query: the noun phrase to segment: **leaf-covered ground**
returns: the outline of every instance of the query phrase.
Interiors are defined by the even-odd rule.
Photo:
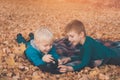
[[[38,28],[43,25],[44,26],[48,26],[48,28],[52,30],[56,37],[57,38],[55,39],[64,37],[64,28],[67,23],[74,19],[78,19],[82,21],[85,24],[86,28],[87,34],[93,37],[94,38],[106,40],[110,40],[115,41],[120,40],[120,1],[118,0],[0,0],[0,80],[120,80],[120,67],[112,65],[102,66],[99,68],[95,68],[91,69],[87,67],[79,72],[71,72],[63,74],[56,74],[45,73],[41,72],[38,68],[30,64],[29,62],[24,55],[25,46],[23,44],[19,45],[17,44],[15,40],[16,36],[18,33],[22,33],[24,37],[28,40],[29,40],[28,33],[33,32]]]

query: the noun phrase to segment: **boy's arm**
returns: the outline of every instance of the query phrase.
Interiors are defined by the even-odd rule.
[[[42,59],[42,55],[41,57],[37,55],[39,52],[31,48],[27,49],[25,52],[26,56],[30,62],[31,61],[35,66],[38,66],[46,64]]]
[[[91,58],[91,47],[89,46],[88,45],[86,50],[85,48],[84,51],[81,62],[79,65],[72,66],[74,70],[75,71],[79,70],[83,68],[88,65]]]
[[[52,58],[59,59],[60,57],[56,51],[56,50],[55,46],[53,46],[50,52],[50,54],[54,57]]]
[[[71,58],[71,61],[80,60],[80,56],[78,55],[74,56],[69,57]]]

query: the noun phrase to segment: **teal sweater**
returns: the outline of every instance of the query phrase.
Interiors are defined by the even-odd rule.
[[[114,57],[117,57],[117,54],[115,53],[116,52],[99,43],[94,40],[93,38],[86,36],[86,38],[85,43],[81,46],[80,47],[80,54],[76,57],[71,57],[71,60],[75,60],[78,59],[82,62],[78,65],[72,66],[75,71],[79,70],[85,67],[85,66],[89,66],[87,65],[91,62],[90,61],[94,60],[103,59]]]
[[[34,48],[30,43],[25,51],[25,54],[28,59],[32,64],[33,62],[33,65],[38,66],[42,65],[46,65],[47,63],[42,60],[42,58],[44,55],[44,53],[43,53],[39,50],[35,48]],[[52,48],[48,53],[52,55],[54,59],[57,59],[55,60],[59,59],[59,56],[56,52],[56,50],[54,46]]]

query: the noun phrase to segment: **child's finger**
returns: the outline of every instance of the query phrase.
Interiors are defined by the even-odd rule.
[[[59,65],[58,68],[65,68],[67,66],[63,65]]]
[[[64,64],[68,62],[65,60],[62,61],[63,65]]]
[[[63,64],[61,60],[59,58],[58,63],[60,65],[62,65]]]
[[[47,57],[51,59],[55,59],[51,56],[53,55],[47,54]]]
[[[52,56],[48,57],[52,60],[54,60],[54,58]]]
[[[64,66],[64,68],[60,68],[60,70],[59,71],[63,73],[68,71],[67,70]]]
[[[56,63],[55,62],[53,58],[48,58],[48,62]]]
[[[53,57],[49,57],[49,60],[52,62],[54,62],[54,58]]]
[[[54,60],[50,58],[49,59],[48,57],[48,61],[51,62]]]
[[[67,63],[66,59],[65,61],[64,59],[63,64]]]

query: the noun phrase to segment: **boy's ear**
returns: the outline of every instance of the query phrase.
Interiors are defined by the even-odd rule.
[[[81,32],[80,35],[81,38],[85,37],[85,36],[84,32]]]
[[[35,44],[38,44],[40,42],[38,40],[34,40]]]

